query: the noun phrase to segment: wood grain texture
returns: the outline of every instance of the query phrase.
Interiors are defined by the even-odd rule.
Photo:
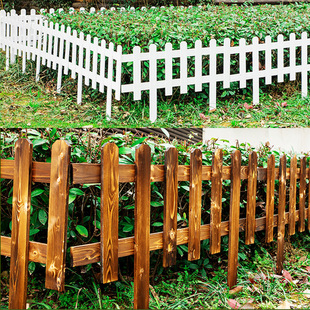
[[[75,246],[70,248],[71,260],[71,266],[75,267],[100,262],[100,242],[95,243]],[[119,239],[119,246],[118,257],[126,257],[134,254],[134,237],[128,237]],[[158,250],[163,248],[163,232],[159,232],[150,234],[150,251]],[[188,228],[177,229],[177,245],[186,244],[188,243],[189,228]],[[200,241],[210,239],[210,224],[206,224],[201,226]],[[266,217],[255,218],[255,232],[261,231],[265,230],[266,222]],[[225,236],[229,234],[229,221],[225,221],[221,223],[221,236]],[[246,218],[239,219],[239,232],[245,231],[246,223]],[[274,217],[274,226],[278,226],[278,216],[277,213]],[[285,224],[288,224],[288,211],[285,215]],[[299,218],[299,210],[296,210],[296,222]],[[306,215],[308,215],[308,209],[306,209]]]
[[[43,243],[31,241],[29,241],[29,261],[31,261],[39,263],[46,264],[46,253],[47,245]],[[11,237],[1,236],[1,255],[10,257],[11,255]]]
[[[284,255],[284,248],[285,226],[285,216],[286,194],[286,156],[282,155],[280,159],[280,164],[279,171],[280,169],[279,188],[279,193],[278,216],[278,223],[277,244],[277,274],[282,275]]]
[[[221,233],[220,235],[222,216],[222,179],[223,157],[223,153],[221,149],[217,149],[213,155],[212,160],[212,166],[211,189],[211,200],[210,223],[210,250],[211,254],[215,254],[220,252],[221,246]]]
[[[14,177],[13,186],[12,224],[11,237],[11,251],[10,270],[9,293],[9,309],[26,309],[28,271],[29,249],[30,210],[31,204],[32,157],[33,147],[31,142],[26,139],[18,139],[15,145]]]
[[[267,164],[267,181],[266,202],[266,230],[265,239],[266,243],[274,241],[273,240],[273,232],[274,228],[273,224],[274,206],[275,181],[275,157],[273,154],[268,157]]]
[[[151,151],[149,145],[140,145],[136,150],[135,157],[136,171],[135,194],[135,209],[134,248],[134,309],[149,309],[149,282],[150,260],[149,254],[150,248],[150,193],[151,171]]]
[[[176,148],[169,148],[165,153],[165,182],[164,186],[165,190],[164,195],[164,208],[163,231],[163,266],[168,267],[173,265],[176,263],[177,245],[177,224],[178,190],[178,152]]]
[[[294,235],[295,233],[295,228],[296,224],[295,220],[296,200],[296,181],[297,163],[297,159],[295,155],[291,160],[290,167],[290,186],[289,207],[289,217],[288,234],[290,235]]]
[[[101,206],[101,270],[102,282],[105,283],[113,282],[118,280],[118,237],[119,211],[118,213],[119,205],[119,151],[116,143],[108,143],[103,146],[101,153]]]
[[[231,288],[237,284],[237,274],[238,258],[239,236],[239,228],[240,208],[240,204],[241,172],[241,154],[239,150],[235,150],[231,156],[231,165],[232,169],[231,178],[231,192],[230,203],[229,226],[229,233],[228,256],[228,269],[227,282],[229,287]]]
[[[190,157],[190,171],[189,210],[189,230],[188,253],[188,260],[191,261],[196,260],[200,258],[200,238],[201,216],[201,206],[202,184],[202,154],[200,149],[196,149],[191,152]]]
[[[66,254],[67,242],[68,203],[69,189],[69,169],[71,150],[69,144],[64,140],[58,140],[52,145],[51,164],[50,193],[49,198],[48,228],[47,245],[46,275],[45,284],[46,288],[53,289],[59,291],[64,291]]]
[[[100,183],[100,164],[88,163],[71,163],[72,171],[72,184],[87,184]],[[50,163],[38,162],[33,162],[32,180],[35,182],[39,182],[50,183]],[[135,165],[119,165],[119,183],[131,182],[135,182]],[[1,178],[8,179],[13,179],[13,171],[11,167],[15,164],[12,160],[1,159],[1,163],[0,172]],[[151,178],[152,182],[164,182],[164,165],[151,165]],[[178,181],[189,181],[190,177],[190,166],[180,165],[178,168]],[[202,166],[202,180],[211,180],[212,170],[212,166]],[[262,181],[266,180],[267,176],[267,168],[259,167],[257,169],[257,180]],[[231,178],[230,174],[231,166],[223,166],[222,176],[223,180],[228,180]],[[245,181],[248,177],[248,166],[242,166],[241,171],[241,179]],[[275,179],[279,179],[279,169],[275,168]],[[290,180],[290,168],[287,168],[286,178]],[[297,172],[297,180],[300,176],[300,170],[298,167]],[[308,167],[306,170],[308,180],[310,171]]]
[[[305,231],[305,210],[306,190],[306,177],[307,179],[306,171],[306,161],[307,163],[306,157],[303,157],[300,161],[300,180],[299,199],[299,215],[300,213],[298,225],[299,232],[301,232]]]
[[[49,183],[50,181],[50,163],[40,162],[32,162],[32,181],[35,182]],[[14,177],[14,160],[1,159],[0,172],[1,170],[1,178],[8,179],[13,179]]]
[[[256,205],[256,201],[257,179],[257,152],[251,152],[249,156],[248,173],[247,195],[246,218],[245,242],[245,244],[249,245],[254,243],[255,235],[255,223]]]

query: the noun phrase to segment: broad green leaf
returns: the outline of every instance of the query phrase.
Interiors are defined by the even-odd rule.
[[[81,189],[77,188],[72,188],[69,190],[69,194],[76,195],[84,195],[84,193]]]
[[[47,215],[46,211],[41,209],[38,214],[39,221],[44,225],[46,224],[47,220]]]
[[[80,235],[84,237],[88,237],[88,231],[85,227],[81,225],[77,225],[76,228],[76,229]]]
[[[31,192],[31,196],[32,198],[40,195],[45,191],[42,189],[36,189]]]

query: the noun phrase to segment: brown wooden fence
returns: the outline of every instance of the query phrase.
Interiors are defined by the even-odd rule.
[[[70,248],[72,266],[80,266],[101,261],[102,272],[101,281],[105,283],[118,280],[118,257],[134,255],[134,309],[147,309],[149,305],[149,287],[150,251],[163,249],[163,266],[168,267],[176,263],[177,245],[188,244],[188,260],[196,260],[200,258],[200,240],[210,239],[210,252],[213,254],[221,251],[221,236],[229,235],[228,270],[227,280],[230,288],[237,284],[237,276],[239,233],[245,230],[245,244],[254,244],[255,232],[266,230],[266,243],[274,240],[274,227],[277,227],[277,272],[281,273],[283,268],[285,224],[288,224],[288,235],[294,235],[296,221],[300,232],[305,231],[305,220],[310,218],[310,207],[306,208],[306,193],[310,188],[306,180],[310,178],[310,170],[306,166],[306,158],[302,158],[298,169],[296,156],[291,159],[290,167],[287,167],[285,154],[280,159],[279,168],[275,168],[275,158],[272,154],[268,159],[267,168],[257,167],[257,153],[250,153],[248,166],[241,166],[241,152],[237,150],[231,154],[231,166],[223,166],[223,153],[219,149],[213,155],[212,166],[202,166],[202,152],[198,149],[191,152],[190,165],[178,165],[178,154],[176,149],[170,147],[165,154],[165,165],[151,165],[151,152],[148,145],[140,145],[136,150],[135,165],[121,165],[118,160],[119,155],[117,146],[111,142],[102,147],[101,164],[70,163],[70,148],[65,141],[59,140],[53,144],[51,163],[32,162],[32,144],[26,139],[19,139],[15,146],[15,160],[1,159],[1,178],[13,180],[12,235],[9,237],[1,236],[1,255],[11,256],[9,308],[15,309],[24,308],[26,303],[28,260],[46,264],[46,288],[64,291],[64,286],[68,199],[69,184],[85,184],[101,183],[101,242],[76,246]],[[50,183],[50,193],[47,244],[29,241],[31,181],[37,182]],[[118,232],[119,183],[135,182],[135,223],[134,236],[119,239]],[[150,234],[150,206],[151,182],[164,182],[164,231]],[[189,224],[187,228],[177,229],[178,181],[189,181]],[[203,180],[211,180],[211,201],[210,224],[201,225],[201,200]],[[266,201],[266,217],[255,218],[257,181],[266,181],[267,186]],[[231,180],[229,221],[221,221],[222,199],[222,180]],[[240,196],[241,180],[247,180],[247,195],[246,218],[240,218]],[[275,180],[279,180],[279,194],[278,214],[274,214]],[[286,179],[290,179],[289,201],[286,201]],[[297,179],[299,183],[299,210],[296,209]],[[285,205],[289,205],[289,211],[285,212]]]

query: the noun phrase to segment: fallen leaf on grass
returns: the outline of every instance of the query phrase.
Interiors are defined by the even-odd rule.
[[[281,105],[283,107],[287,107],[287,102],[282,102]]]
[[[228,299],[228,305],[233,309],[239,309],[241,306],[237,301],[232,299]]]
[[[216,111],[216,108],[213,108],[208,111],[211,113],[212,113]]]
[[[280,304],[277,308],[278,309],[291,309],[292,304],[286,300]]]
[[[309,274],[310,272],[310,266],[307,266],[306,269]]]
[[[293,282],[293,280],[289,272],[285,270],[282,271],[284,278],[285,276],[285,280],[286,278],[289,282]]]
[[[245,104],[243,105],[245,109],[250,110],[248,109],[253,109],[253,105],[248,105],[247,103],[243,103]]]
[[[229,294],[232,295],[236,294],[242,291],[243,290],[243,286],[236,286],[236,287],[230,290],[229,289]]]
[[[302,294],[304,294],[306,298],[310,299],[310,289],[305,290]]]
[[[255,299],[251,299],[247,301],[246,304],[245,304],[239,309],[255,309],[254,300]]]
[[[199,116],[202,120],[207,120],[208,118],[202,113],[200,113]]]

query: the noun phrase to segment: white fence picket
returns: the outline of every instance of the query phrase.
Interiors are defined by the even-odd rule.
[[[36,62],[36,80],[39,79],[41,64],[58,71],[57,78],[57,92],[61,91],[62,76],[71,73],[71,77],[75,79],[77,74],[77,104],[82,103],[82,90],[83,84],[88,85],[95,89],[99,86],[99,92],[106,92],[106,116],[111,118],[112,106],[112,92],[115,91],[115,99],[120,100],[122,93],[132,92],[135,100],[141,100],[142,91],[149,91],[150,118],[153,123],[157,117],[157,95],[158,89],[165,89],[165,96],[172,96],[174,87],[180,87],[180,93],[188,93],[188,86],[193,85],[196,92],[202,92],[204,83],[209,85],[209,109],[216,108],[217,82],[223,82],[223,88],[229,88],[231,82],[239,82],[240,89],[246,87],[247,80],[252,81],[253,89],[253,104],[259,103],[259,84],[260,78],[264,78],[266,84],[271,84],[273,75],[277,77],[279,83],[284,82],[284,74],[289,74],[290,80],[296,80],[296,73],[301,73],[301,92],[303,97],[308,95],[308,72],[310,68],[308,61],[308,48],[310,41],[306,32],[301,34],[301,38],[297,39],[294,33],[290,34],[289,40],[284,40],[283,35],[279,35],[276,42],[272,42],[270,36],[266,36],[265,41],[260,43],[258,37],[254,37],[251,44],[246,44],[245,39],[240,39],[238,45],[231,44],[230,38],[225,38],[223,46],[217,45],[216,40],[211,39],[208,47],[203,47],[201,41],[197,40],[193,48],[188,48],[186,42],[180,42],[180,49],[172,49],[172,43],[166,43],[164,51],[156,51],[156,45],[150,45],[148,52],[141,52],[140,46],[134,46],[132,54],[123,54],[121,45],[116,47],[116,51],[113,43],[109,43],[108,49],[107,42],[87,35],[86,40],[82,31],[78,34],[76,30],[44,21],[43,16],[31,10],[30,15],[26,15],[26,10],[21,10],[20,16],[13,10],[7,13],[1,9],[0,14],[0,48],[6,52],[6,70],[15,60],[16,56],[22,56],[22,71],[26,71],[26,60],[31,59]],[[128,67],[129,62],[133,67],[132,84],[125,84],[122,80],[122,66]],[[239,72],[231,75],[231,55],[239,55]],[[164,78],[157,79],[157,60],[163,60],[165,71]],[[188,57],[194,60],[194,76],[188,76]],[[219,54],[223,54],[223,72],[217,72],[217,58]],[[179,57],[180,76],[174,78],[174,64]],[[143,68],[148,68],[149,81],[142,80],[142,62],[144,62]],[[301,65],[296,65],[296,48],[301,49]],[[289,50],[289,66],[284,66],[284,49]],[[277,50],[277,66],[272,68],[272,58]],[[252,55],[251,71],[247,66],[247,55]],[[265,53],[265,63],[260,63],[260,52]],[[90,12],[95,14],[95,9],[91,8]],[[56,10],[50,9],[50,15]],[[99,13],[105,12],[103,7]],[[82,7],[81,12],[86,12]],[[70,8],[71,14],[74,9]]]

